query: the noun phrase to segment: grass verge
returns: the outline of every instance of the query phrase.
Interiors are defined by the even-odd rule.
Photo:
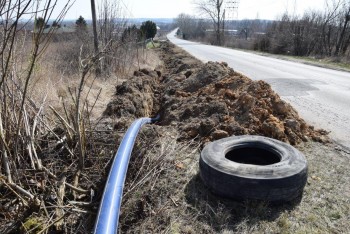
[[[151,49],[160,47],[160,43],[156,41],[151,41],[147,43],[146,46],[147,49]]]
[[[142,158],[135,155],[129,172],[126,193],[122,206],[123,214],[121,218],[121,231],[127,233],[349,233],[350,197],[350,178],[347,167],[350,158],[350,154],[333,145],[325,145],[320,143],[310,142],[297,146],[305,155],[309,163],[309,178],[302,198],[290,203],[277,206],[255,201],[245,201],[239,202],[221,198],[212,194],[201,181],[198,172],[198,161],[200,153],[194,142],[186,142],[180,143],[175,140],[176,132],[168,128],[149,126],[142,133],[140,149],[146,145],[151,146],[149,151]],[[155,170],[145,170],[147,165],[156,165]],[[136,189],[131,189],[137,180],[139,183]],[[143,175],[136,180],[135,174]],[[146,139],[151,137],[153,145]]]

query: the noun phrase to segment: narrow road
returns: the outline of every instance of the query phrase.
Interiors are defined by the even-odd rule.
[[[267,57],[231,49],[197,43],[179,39],[175,37],[175,30],[167,36],[170,41],[204,62],[211,61],[227,62],[230,67],[254,80],[263,80],[269,83],[276,92],[280,95],[282,99],[290,103],[307,122],[317,128],[322,128],[331,132],[330,137],[338,143],[350,149],[350,73],[323,68]]]

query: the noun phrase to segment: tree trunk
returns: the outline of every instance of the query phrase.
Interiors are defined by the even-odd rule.
[[[225,9],[224,9],[222,17],[222,39],[221,39],[223,44],[225,44],[225,19],[226,15],[224,14],[226,14]]]
[[[342,49],[341,53],[342,51],[342,55],[345,55],[346,52],[350,43],[350,34],[349,34],[347,39],[343,45]]]
[[[99,53],[98,44],[97,25],[96,27],[96,18],[95,1],[93,0],[91,0],[91,4],[92,18],[93,29],[94,41],[94,54],[95,56]],[[96,67],[96,75],[98,75],[100,74],[100,70],[98,64]]]
[[[217,44],[220,45],[221,45],[220,29],[220,12],[221,8],[220,1],[222,0],[217,0],[217,24],[216,28],[217,40]]]
[[[337,56],[339,55],[340,50],[342,47],[343,43],[345,40],[345,34],[348,23],[350,19],[350,7],[346,15],[345,16],[345,21],[340,35],[336,45],[336,49],[334,55]]]

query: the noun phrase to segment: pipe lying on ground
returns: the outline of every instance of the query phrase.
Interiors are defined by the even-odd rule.
[[[125,179],[130,158],[131,154],[137,135],[139,131],[143,125],[148,123],[152,123],[158,120],[159,116],[155,118],[141,118],[134,121],[125,134],[120,145],[113,161],[107,181],[105,187],[96,221],[94,233],[98,234],[102,234],[117,233],[120,209]]]

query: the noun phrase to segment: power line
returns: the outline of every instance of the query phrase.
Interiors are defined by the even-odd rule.
[[[132,18],[134,17],[133,14],[129,9],[123,0],[120,0],[121,2],[129,13]]]
[[[226,14],[226,19],[229,20],[237,19],[238,17],[238,13],[239,1],[241,0],[227,0],[226,2],[225,0],[224,6]]]

